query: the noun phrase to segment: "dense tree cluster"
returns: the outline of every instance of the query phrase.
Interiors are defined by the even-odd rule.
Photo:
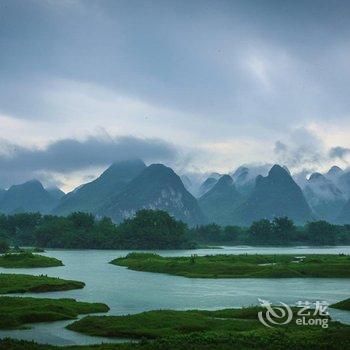
[[[51,248],[77,248],[82,249],[86,248],[105,249],[143,249],[150,248],[154,249],[187,248],[192,246],[186,238],[187,225],[174,219],[165,211],[140,210],[134,218],[125,220],[122,224],[116,225],[108,218],[96,219],[93,215],[79,212],[73,213],[66,217],[61,216],[43,215],[36,213],[26,213],[10,215],[0,215],[0,240],[9,242],[13,245],[46,247]]]

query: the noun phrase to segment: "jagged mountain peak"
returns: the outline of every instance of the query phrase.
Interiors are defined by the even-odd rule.
[[[345,197],[341,190],[336,186],[336,184],[327,177],[321,173],[315,172],[309,178],[305,183],[304,190],[304,194],[308,203],[318,218],[330,221],[334,221],[337,217],[341,209],[345,203]]]
[[[289,170],[284,167],[279,165],[280,164],[274,164],[270,170],[268,174],[269,177],[275,177],[286,176],[291,177]]]
[[[242,165],[237,168],[231,175],[235,184],[237,188],[241,193],[246,195],[250,194],[254,187],[257,179],[260,176],[266,176],[271,168],[271,165],[267,164],[260,165],[252,164],[250,165]]]
[[[77,211],[96,213],[99,208],[105,204],[108,203],[111,197],[121,192],[129,182],[141,173],[146,167],[143,161],[138,159],[133,159],[113,163],[96,179],[77,188],[73,191],[62,197],[58,205],[53,212],[54,214],[63,215],[67,215],[72,212]]]
[[[322,174],[318,172],[315,172],[311,174],[308,180],[309,182],[320,181],[327,181],[326,177]]]
[[[201,197],[206,193],[213,188],[218,181],[217,179],[212,177],[208,177],[200,186],[199,188],[197,198]]]
[[[32,187],[30,188],[44,189],[43,185],[42,184],[39,180],[35,179],[31,179],[21,184],[19,184],[11,186],[9,190],[12,188],[27,188]]]
[[[231,225],[235,224],[234,211],[240,202],[242,196],[236,189],[235,185],[231,176],[229,175],[222,175],[221,177],[213,187],[199,199],[199,204],[204,213],[210,222],[214,222],[221,225]]]
[[[111,217],[114,221],[119,222],[127,218],[134,216],[137,211],[141,209],[156,209],[165,210],[174,217],[190,224],[197,224],[204,221],[203,216],[196,200],[185,188],[179,176],[170,168],[162,164],[152,164],[146,168],[135,178],[130,182],[122,192],[111,198],[111,200],[98,211],[98,215],[103,215]]]
[[[336,176],[344,172],[345,171],[341,168],[337,166],[333,166],[328,170],[327,175],[332,176],[336,175]]]
[[[240,224],[247,225],[251,224],[253,221],[265,218],[272,219],[281,216],[287,216],[292,219],[297,223],[304,223],[312,217],[310,209],[299,186],[295,182],[288,172],[282,166],[275,164],[270,170],[267,176],[258,176],[256,180],[254,189],[248,199],[238,207],[236,213],[237,219]]]
[[[233,180],[231,176],[227,174],[225,174],[221,176],[218,181],[217,184],[218,185],[226,184],[230,185],[234,185]]]
[[[40,181],[36,180],[31,180],[24,183],[12,186],[6,191],[1,195],[0,210],[2,212],[8,213],[25,212],[40,212],[47,213],[56,203],[56,201],[43,186]]]

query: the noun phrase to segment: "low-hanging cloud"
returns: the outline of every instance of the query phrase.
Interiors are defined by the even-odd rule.
[[[346,148],[338,146],[330,149],[329,154],[329,155],[332,159],[336,159],[337,158],[342,160],[343,161],[347,162],[347,161],[346,157],[350,155],[350,148]]]
[[[171,144],[159,139],[144,139],[131,136],[112,137],[108,136],[101,137],[91,136],[83,140],[79,140],[71,138],[63,139],[53,142],[43,149],[34,149],[16,145],[3,141],[1,145],[2,151],[0,154],[0,187],[6,187],[16,182],[27,180],[39,173],[47,174],[54,173],[68,173],[81,170],[92,167],[96,167],[107,166],[114,162],[130,159],[141,158],[146,162],[165,161],[170,161],[175,159],[177,155],[175,147]]]
[[[278,141],[275,143],[274,152],[278,162],[282,163],[295,170],[299,170],[306,167],[311,169],[316,167],[323,163],[327,159],[324,143],[312,132],[304,128],[299,128],[294,130],[286,141]]]

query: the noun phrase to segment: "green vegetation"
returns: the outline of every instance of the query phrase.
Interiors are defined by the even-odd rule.
[[[74,248],[123,249],[177,249],[194,247],[186,235],[188,227],[183,223],[174,219],[165,211],[140,210],[133,219],[126,220],[119,225],[114,225],[110,218],[95,219],[93,215],[84,213],[73,213],[66,217],[52,216],[48,215],[44,216],[38,213],[32,214],[27,213],[11,215],[0,215],[0,231],[5,232],[5,238],[13,245],[21,245],[54,248]]]
[[[223,332],[246,331],[258,328],[264,327],[261,323],[253,321],[257,319],[257,311],[263,309],[256,307],[244,309],[230,309],[214,311],[205,311],[193,310],[185,311],[161,310],[149,311],[133,315],[117,316],[88,316],[67,326],[68,329],[95,336],[116,337],[144,338],[153,339],[162,337],[177,336],[195,332],[218,331]]]
[[[26,323],[45,322],[69,319],[75,319],[80,314],[107,312],[109,309],[107,305],[99,303],[92,303],[78,302],[73,299],[57,299],[10,297],[0,297],[0,329],[5,329],[20,328]]]
[[[317,350],[342,350],[350,348],[350,334],[348,326],[335,324],[328,329],[323,329],[315,327],[291,327],[268,329],[260,329],[249,331],[224,333],[220,332],[196,332],[178,336],[164,337],[154,340],[144,340],[138,343],[110,344],[83,346],[59,347],[36,344],[32,342],[12,340],[8,339],[0,340],[0,350],[111,350],[181,350],[185,349],[194,350],[249,350],[253,349],[276,350],[294,350],[298,349]]]
[[[11,268],[29,268],[48,267],[63,266],[62,261],[54,258],[31,253],[32,252],[22,252],[20,253],[14,253],[6,254],[0,257],[0,267]]]
[[[250,307],[241,309],[229,309],[213,311],[203,311],[195,310],[183,311],[165,310],[149,311],[133,315],[119,316],[88,316],[67,326],[68,329],[95,336],[116,337],[126,337],[144,340],[137,344],[114,345],[109,349],[208,349],[286,349],[297,349],[302,347],[306,349],[343,349],[350,345],[350,327],[336,322],[329,321],[329,328],[325,329],[318,326],[297,326],[293,320],[287,325],[281,326],[271,329],[264,326],[257,320],[257,312],[263,309],[259,307]],[[97,349],[107,349],[109,348],[97,347]],[[343,342],[340,347],[339,341]]]
[[[134,218],[125,220],[123,223],[118,226],[121,242],[124,242],[121,248],[138,249],[142,248],[155,249],[173,249],[190,248],[191,246],[185,235],[187,227],[183,222],[176,220],[164,211],[140,210]]]
[[[350,244],[350,225],[337,225],[331,224],[325,221],[317,221],[311,222],[301,228],[294,225],[293,221],[285,217],[278,217],[271,221],[266,219],[253,222],[250,227],[229,226],[221,227],[215,224],[205,225],[193,228],[189,230],[189,236],[195,241],[201,244],[252,245],[341,245]]]
[[[82,282],[71,280],[66,280],[58,278],[49,277],[45,276],[36,276],[21,274],[0,274],[0,294],[19,293],[33,292],[35,293],[57,291],[63,291],[75,289],[79,289],[84,288],[85,284]]]
[[[350,311],[350,298],[347,299],[339,302],[338,302],[334,304],[330,305],[330,307],[338,309]]]
[[[2,254],[8,252],[10,248],[7,241],[3,239],[0,239],[0,254]]]
[[[350,348],[350,326],[328,320],[328,329],[320,326],[297,326],[294,317],[288,325],[278,325],[273,328],[267,328],[258,321],[257,313],[263,308],[254,306],[240,309],[228,309],[212,311],[200,310],[177,311],[171,310],[159,310],[144,312],[138,314],[121,316],[88,316],[67,326],[71,330],[94,336],[117,337],[141,339],[139,343],[107,344],[92,346],[57,347],[39,345],[32,342],[17,341],[9,339],[0,340],[0,350],[56,350],[60,349],[69,350],[156,350],[178,350],[182,349],[211,350],[230,350],[234,349],[243,350],[257,349],[288,350],[303,348],[310,350],[318,350],[345,349]]]
[[[156,254],[144,253],[130,253],[125,257],[115,259],[110,263],[121,266],[125,266],[133,270],[164,273],[186,277],[215,278],[272,278],[307,277],[350,278],[350,256],[342,255],[307,255],[302,258],[291,255],[219,255],[198,257],[194,255],[190,257],[162,257]]]
[[[171,249],[194,248],[198,245],[289,245],[301,244],[306,245],[341,245],[350,244],[350,225],[334,225],[324,221],[309,222],[305,227],[297,227],[288,217],[280,217],[270,221],[266,219],[254,222],[250,227],[227,226],[222,227],[215,224],[211,224],[189,228],[182,222],[174,219],[164,211],[140,210],[133,219],[128,219],[116,226],[109,218],[96,219],[93,215],[85,213],[73,213],[66,217],[62,217],[47,215],[43,216],[38,213],[26,213],[10,215],[0,215],[0,239],[4,242],[3,247],[7,250],[8,243],[14,246],[29,246],[53,248],[106,249]]]

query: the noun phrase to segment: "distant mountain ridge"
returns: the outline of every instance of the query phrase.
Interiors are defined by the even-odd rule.
[[[231,175],[238,191],[243,194],[246,195],[250,194],[254,188],[257,176],[261,175],[262,176],[266,176],[269,170],[271,169],[272,165],[266,164],[264,165],[253,165],[249,166],[247,165],[243,165],[237,168]]]
[[[303,224],[312,219],[312,212],[305,199],[301,189],[295,182],[288,172],[282,167],[278,165],[274,165],[271,169],[266,177],[260,175],[256,179],[255,186],[251,194],[245,202],[236,209],[236,219],[239,224],[244,225],[249,225],[254,221],[261,219],[272,219],[276,217],[287,216],[298,224]]]
[[[208,177],[200,186],[198,192],[198,198],[202,196],[213,188],[218,181],[219,180],[213,177]]]
[[[142,160],[130,160],[116,163],[113,164],[96,179],[88,183],[81,186],[75,190],[62,197],[58,205],[53,211],[54,214],[61,215],[67,215],[72,212],[77,211],[96,213],[99,209],[99,208],[107,203],[111,197],[121,192],[130,181],[142,172],[147,167]]]
[[[115,222],[119,222],[127,218],[134,216],[137,211],[141,209],[159,209],[167,211],[170,215],[191,225],[200,224],[205,220],[196,200],[185,188],[180,178],[172,169],[161,164],[153,164],[146,168],[135,178],[129,183],[123,191],[112,198],[109,203],[100,208],[98,215],[111,217]]]
[[[242,195],[238,192],[233,181],[232,177],[228,175],[223,175],[210,190],[200,197],[198,201],[200,206],[208,221],[224,226],[229,225],[235,225],[235,220],[234,212],[238,205],[242,199]]]
[[[309,220],[323,219],[332,222],[350,223],[349,195],[350,189],[350,172],[334,166],[326,174],[314,173],[309,176],[305,171],[293,177],[287,168],[277,165],[272,166],[266,165],[241,166],[231,175],[222,175],[218,173],[209,174],[203,183],[203,174],[191,173],[180,178],[172,169],[161,164],[153,164],[147,167],[143,161],[138,159],[114,163],[93,181],[82,185],[66,195],[58,188],[45,189],[39,181],[29,181],[23,184],[11,186],[8,190],[0,190],[0,212],[10,214],[20,212],[31,212],[38,211],[45,214],[66,215],[76,211],[88,212],[100,217],[108,216],[117,222],[134,215],[138,209],[161,209],[190,225],[195,225],[213,222],[222,225],[249,225],[253,221],[265,218],[272,219],[276,216],[288,216],[298,224],[304,224]],[[195,194],[202,193],[197,199],[188,191],[196,187]],[[202,189],[198,191],[200,182],[202,182]],[[298,178],[298,184],[293,180]]]
[[[307,201],[310,206],[318,218],[332,222],[335,222],[346,202],[346,197],[334,183],[324,175],[317,173],[313,173],[307,181],[305,186],[303,190]]]
[[[32,180],[19,185],[14,185],[10,187],[7,191],[2,192],[1,196],[0,205],[0,212],[8,214],[23,212],[37,212],[48,213],[57,203],[57,199],[53,196],[46,190],[44,188],[40,182],[36,180]]]

